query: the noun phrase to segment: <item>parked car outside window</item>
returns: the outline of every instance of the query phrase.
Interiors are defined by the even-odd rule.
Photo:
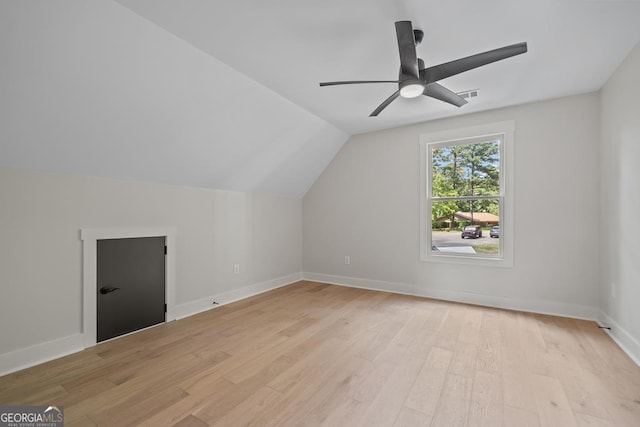
[[[481,226],[477,225],[469,225],[464,228],[461,235],[462,238],[477,238],[482,237],[482,230]]]
[[[490,237],[495,238],[499,238],[500,234],[500,227],[498,226],[493,226],[490,231]]]

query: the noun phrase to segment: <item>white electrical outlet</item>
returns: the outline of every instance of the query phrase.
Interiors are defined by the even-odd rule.
[[[345,265],[349,265],[350,263],[350,256],[345,256],[344,259],[344,263]]]
[[[240,270],[240,264],[234,264],[233,270],[234,274],[239,274]]]

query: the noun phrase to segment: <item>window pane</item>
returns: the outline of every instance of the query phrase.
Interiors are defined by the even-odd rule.
[[[500,141],[496,139],[491,141],[451,146],[436,147],[432,148],[432,197],[454,197],[459,196],[500,195]]]
[[[432,201],[432,229],[431,233],[432,250],[447,253],[454,253],[495,257],[500,256],[500,231],[499,227],[500,213],[500,207],[499,198],[476,201],[453,200],[449,201]]]

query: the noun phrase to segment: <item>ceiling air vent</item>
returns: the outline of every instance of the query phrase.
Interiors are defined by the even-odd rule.
[[[464,99],[468,99],[473,98],[478,96],[479,89],[473,89],[475,90],[471,90],[460,92],[457,93],[457,94]]]

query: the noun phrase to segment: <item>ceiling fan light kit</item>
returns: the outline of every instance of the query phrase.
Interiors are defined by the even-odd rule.
[[[376,116],[398,97],[407,98],[415,98],[421,95],[437,99],[455,106],[460,107],[467,103],[466,97],[461,96],[439,84],[438,81],[470,70],[485,65],[527,52],[527,42],[507,46],[427,68],[423,60],[417,57],[416,47],[422,41],[424,34],[421,30],[413,29],[411,21],[399,21],[395,22],[400,60],[400,70],[398,80],[370,80],[321,82],[320,87],[350,84],[397,83],[399,88],[377,107],[369,116]]]
[[[420,80],[410,79],[399,82],[400,90],[400,96],[404,98],[415,98],[423,94],[425,86]]]

